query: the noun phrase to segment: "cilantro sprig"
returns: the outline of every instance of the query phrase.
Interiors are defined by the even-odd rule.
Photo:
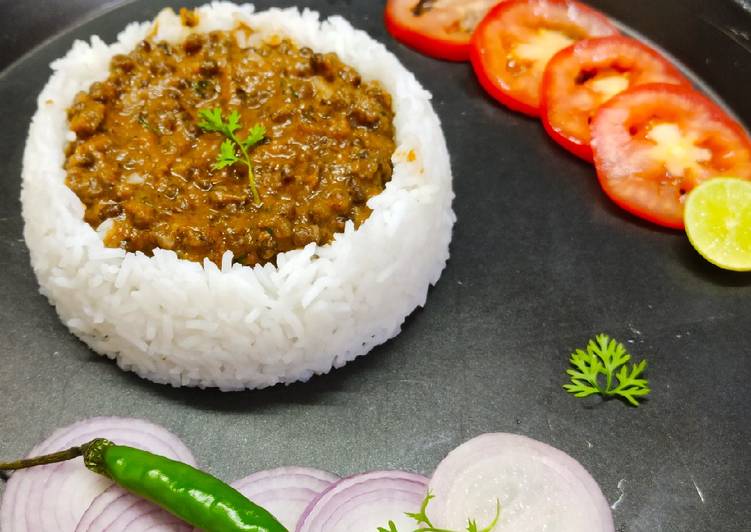
[[[605,399],[618,398],[626,401],[635,407],[639,407],[639,400],[651,392],[647,379],[643,378],[643,374],[647,366],[647,361],[643,360],[637,364],[627,365],[632,358],[622,343],[616,341],[604,333],[589,341],[585,351],[578,348],[571,356],[570,363],[574,368],[566,370],[571,379],[571,383],[563,386],[566,391],[578,397],[585,397],[595,394],[601,394]]]
[[[219,107],[211,109],[200,109],[199,114],[200,120],[197,125],[205,131],[222,133],[226,138],[221,145],[219,154],[213,168],[218,170],[239,163],[245,164],[248,169],[249,180],[255,204],[261,203],[257,189],[252,164],[248,153],[249,149],[263,140],[266,134],[266,129],[258,123],[252,127],[244,139],[240,139],[235,133],[241,128],[239,113],[234,109],[225,120]]]
[[[416,513],[406,513],[406,515],[416,521],[418,527],[412,532],[457,532],[452,530],[437,528],[434,526],[427,515],[427,508],[430,502],[435,497],[429,491],[422,503],[420,510]],[[492,532],[499,520],[500,516],[500,501],[497,499],[496,513],[492,522],[486,528],[479,528],[475,520],[468,520],[466,532]],[[387,528],[379,527],[377,532],[399,532],[394,522],[389,520]]]

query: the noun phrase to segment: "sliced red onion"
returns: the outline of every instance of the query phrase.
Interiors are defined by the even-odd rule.
[[[280,468],[278,469],[259,472],[233,483],[233,486],[247,497],[268,510],[288,528],[293,529],[305,509],[313,499],[340,477],[324,471],[302,468]],[[112,486],[97,497],[83,515],[75,532],[190,532],[192,528],[156,505],[131,495],[117,486]]]
[[[111,481],[86,469],[80,458],[66,462],[37,467],[15,472],[8,481],[0,509],[0,530],[16,532],[74,532],[79,521],[93,500],[111,485]],[[99,437],[107,438],[118,444],[133,446],[191,464],[195,464],[192,454],[178,438],[160,426],[139,419],[113,418],[92,418],[58,430],[31,451],[28,456],[36,456],[69,448]]]
[[[463,530],[469,518],[475,519],[480,526],[487,526],[495,517],[497,500],[501,503],[501,518],[494,532],[536,532],[542,530],[554,530],[558,532],[614,532],[614,525],[610,508],[597,483],[579,462],[560,450],[530,438],[512,434],[497,433],[483,435],[465,443],[454,450],[440,463],[430,482],[430,490],[435,497],[427,510],[434,527]]]
[[[418,511],[427,491],[427,479],[421,475],[399,471],[376,471],[342,479],[331,486],[309,505],[297,525],[296,532],[335,532],[374,531],[381,527],[386,527],[389,521],[393,521],[399,529],[414,529],[415,522],[404,513]]]
[[[141,500],[132,509],[134,517],[123,515],[119,517],[117,521],[105,529],[109,532],[191,532],[192,527],[153,504],[145,500]]]
[[[273,515],[289,530],[294,530],[304,511],[314,499],[341,477],[322,470],[298,467],[285,467],[258,472],[232,483],[234,487],[249,499],[267,510]]]
[[[127,492],[118,486],[113,485],[98,496],[91,504],[82,517],[75,531],[80,532],[142,532],[151,531],[172,532],[192,532],[192,527],[186,524],[176,517],[156,505]]]

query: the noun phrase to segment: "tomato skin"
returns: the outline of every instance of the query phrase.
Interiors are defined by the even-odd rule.
[[[592,149],[599,182],[606,195],[623,209],[638,217],[668,228],[683,229],[683,203],[686,193],[699,183],[720,175],[734,175],[739,178],[751,180],[751,140],[742,126],[731,118],[716,104],[700,93],[679,85],[656,83],[635,86],[617,95],[600,107],[592,123]],[[649,151],[654,144],[645,139],[645,133],[655,124],[664,122],[675,123],[684,131],[696,136],[697,142],[712,155],[710,160],[696,162],[698,169],[687,176],[673,176],[662,163],[651,156]]]
[[[541,102],[541,111],[540,115],[542,124],[549,137],[566,150],[576,156],[590,163],[594,163],[592,149],[590,143],[581,141],[581,139],[562,134],[561,132],[552,125],[545,110],[547,106],[544,96]]]
[[[397,40],[423,54],[439,59],[457,62],[466,61],[469,57],[469,39],[465,42],[429,37],[404,23],[398,13],[396,2],[388,0],[384,14],[385,25],[388,32]]]
[[[468,11],[472,16],[472,20],[465,29],[464,25],[454,31],[446,31],[440,26],[451,19],[451,15],[445,15],[446,8],[438,8],[443,10],[444,14],[431,18],[432,11],[422,15],[423,19],[414,14],[413,9],[419,0],[387,0],[384,16],[386,28],[392,36],[404,44],[423,54],[439,59],[450,61],[465,61],[469,60],[471,34],[475,20],[479,20],[490,6],[504,0],[481,0],[479,7],[475,1],[475,9]],[[457,0],[454,5],[472,4],[471,0],[464,2]]]
[[[512,41],[515,34],[551,28],[553,32],[559,32],[574,41],[597,36],[617,35],[619,31],[605,15],[574,0],[507,0],[494,7],[478,25],[473,35],[470,48],[470,61],[481,85],[491,96],[510,109],[535,117],[540,115],[540,89],[543,70],[535,71],[536,65],[526,68],[525,76],[510,72],[508,59],[510,50],[502,37]]]
[[[493,81],[490,75],[483,65],[483,61],[480,50],[477,46],[472,45],[470,48],[470,60],[479,83],[490,96],[512,110],[536,118],[539,114],[539,107],[528,104],[509,95],[508,92],[499,87],[497,83]]]
[[[581,41],[557,53],[549,62],[544,72],[541,93],[541,117],[544,128],[552,139],[568,151],[589,162],[593,162],[589,126],[584,120],[591,120],[597,107],[613,96],[598,94],[588,88],[589,81],[603,79],[598,74],[616,75],[627,82],[627,88],[646,83],[670,83],[691,88],[691,84],[680,71],[656,51],[636,40],[625,36],[611,36]],[[579,82],[576,78],[586,73],[587,81]]]

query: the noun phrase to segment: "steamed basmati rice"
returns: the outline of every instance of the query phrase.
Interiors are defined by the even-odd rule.
[[[435,284],[446,263],[453,222],[451,173],[448,154],[440,123],[430,104],[430,95],[385,47],[337,16],[321,22],[316,12],[277,8],[255,14],[253,6],[216,2],[199,8],[200,26],[190,29],[183,26],[174,11],[163,11],[156,20],[156,38],[178,43],[191,31],[231,30],[241,21],[255,30],[254,38],[284,35],[319,52],[334,52],[346,63],[356,68],[365,80],[378,80],[393,96],[397,149],[393,157],[394,175],[382,193],[370,199],[371,216],[356,231],[351,223],[327,246],[312,245],[278,255],[277,265],[248,267],[234,264],[228,251],[219,265],[181,260],[172,251],[155,250],[153,257],[105,247],[99,234],[83,221],[84,206],[65,184],[63,147],[71,138],[65,114],[76,93],[107,77],[111,56],[130,51],[155,28],[153,23],[131,23],[110,47],[94,35],[89,43],[77,41],[65,57],[52,63],[53,75],[38,98],[38,109],[32,122],[24,156],[22,202],[25,225],[24,234],[41,288],[68,328],[95,351],[115,359],[121,367],[148,379],[177,386],[219,387],[224,390],[260,387],[303,380],[342,365],[398,334],[406,316],[425,302],[429,284]]]

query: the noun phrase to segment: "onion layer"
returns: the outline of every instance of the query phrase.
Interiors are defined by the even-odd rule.
[[[159,507],[126,491],[118,486],[113,485],[102,493],[93,501],[80,520],[74,532],[143,532],[147,530],[151,532],[191,532],[192,528],[171,514]]]
[[[289,530],[294,530],[303,513],[313,500],[335,482],[341,478],[335,474],[315,469],[296,467],[284,467],[276,469],[258,472],[233,483],[232,486],[252,501],[269,511]]]
[[[80,457],[66,462],[41,466],[15,472],[8,481],[0,509],[0,530],[16,532],[74,532],[81,518],[94,499],[112,485],[111,481],[86,469]],[[55,452],[85,443],[95,438],[104,437],[118,444],[136,447],[194,465],[195,461],[192,454],[178,438],[160,426],[139,419],[113,418],[92,418],[58,430],[29,453],[30,457]]]
[[[273,513],[287,529],[299,532],[349,532],[387,527],[391,520],[399,530],[413,529],[417,524],[405,514],[418,512],[429,486],[434,498],[427,511],[436,528],[462,530],[470,518],[483,528],[493,521],[500,505],[501,515],[494,532],[536,532],[549,529],[558,532],[614,532],[612,513],[598,485],[582,465],[565,453],[546,444],[518,435],[498,433],[482,435],[454,449],[439,465],[429,483],[425,476],[399,471],[377,471],[339,479],[336,475],[315,469],[291,467],[258,472],[235,482],[233,486],[251,500]],[[79,459],[18,471],[9,479],[0,508],[0,530],[11,532],[200,532],[153,504],[127,492],[104,477],[88,471]],[[31,451],[30,456],[49,454],[102,437],[194,465],[193,455],[175,436],[163,428],[142,420],[126,418],[93,418],[59,430]]]
[[[610,508],[598,485],[581,464],[565,453],[541,442],[519,435],[497,433],[482,435],[456,448],[440,463],[430,482],[430,490],[435,495],[428,512],[437,528],[464,529],[468,518],[476,519],[478,525],[485,526],[494,519],[498,501],[501,507],[501,518],[494,532],[537,532],[541,530],[554,530],[558,532],[614,532],[614,525]]]
[[[309,505],[297,526],[296,532],[345,532],[375,530],[380,526],[385,527],[391,520],[401,529],[414,528],[415,522],[404,514],[408,512],[417,512],[426,494],[427,486],[427,479],[420,475],[399,471],[377,471],[345,478],[334,484]]]

